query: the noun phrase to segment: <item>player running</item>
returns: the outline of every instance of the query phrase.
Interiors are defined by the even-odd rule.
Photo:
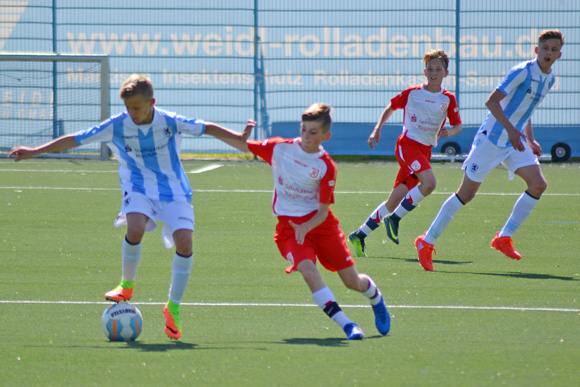
[[[564,36],[559,30],[545,30],[540,33],[535,51],[537,55],[535,59],[518,64],[510,71],[488,98],[486,105],[489,110],[487,117],[476,134],[471,150],[462,167],[465,172],[460,188],[446,200],[427,232],[415,240],[419,261],[425,270],[433,271],[432,256],[435,242],[451,222],[458,211],[474,198],[482,182],[495,167],[501,164],[509,171],[510,180],[517,174],[527,183],[527,190],[519,196],[507,221],[491,243],[491,247],[516,260],[521,259],[521,254],[515,250],[511,236],[517,231],[531,213],[548,185],[541,171],[538,159],[542,151],[540,146],[534,137],[531,121],[532,114],[554,84],[555,77],[550,67],[561,57],[561,50],[564,43]]]
[[[349,235],[349,241],[355,248],[356,256],[365,257],[365,238],[384,221],[388,238],[399,245],[399,222],[409,212],[416,208],[423,199],[432,193],[436,186],[436,179],[430,164],[432,147],[437,145],[438,138],[445,138],[459,134],[463,130],[456,100],[453,94],[442,87],[442,82],[448,74],[449,59],[443,50],[431,50],[424,55],[423,60],[425,64],[424,72],[428,83],[411,87],[398,94],[384,110],[374,130],[368,139],[369,146],[373,149],[379,143],[382,127],[396,109],[404,109],[403,130],[396,143],[395,152],[400,168],[395,180],[394,188],[386,201],[380,204],[360,227]],[[447,117],[452,126],[448,129],[443,127]]]
[[[294,139],[272,138],[262,141],[245,141],[248,135],[238,136],[236,148],[245,152],[249,151],[267,161],[272,167],[274,182],[273,210],[278,219],[274,239],[281,254],[290,264],[286,272],[300,271],[312,294],[312,298],[323,311],[344,330],[348,340],[357,340],[365,338],[363,332],[358,325],[351,321],[341,309],[332,291],[324,283],[316,264],[317,258],[326,269],[337,273],[347,288],[358,291],[370,300],[375,316],[375,324],[381,335],[386,335],[390,329],[390,317],[381,292],[369,275],[358,273],[338,221],[329,208],[334,201],[334,192],[337,171],[334,162],[321,145],[331,137],[331,107],[318,103],[312,105],[303,113],[299,137]]]

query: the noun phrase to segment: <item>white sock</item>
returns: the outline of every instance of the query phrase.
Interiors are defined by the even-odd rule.
[[[133,245],[131,244],[125,239],[122,246],[122,279],[126,281],[135,281],[138,267],[140,262],[141,254],[141,243]]]
[[[406,214],[416,208],[421,201],[426,198],[421,193],[418,186],[416,186],[410,190],[405,196],[405,197],[393,212],[393,214],[397,215],[399,218],[403,218]]]
[[[379,226],[382,219],[390,214],[386,206],[386,202],[383,202],[373,211],[364,223],[360,226],[359,230],[366,235],[368,235]]]
[[[334,321],[342,328],[346,325],[352,322],[344,313],[340,308],[336,302],[333,294],[331,290],[326,286],[324,288],[320,289],[312,294],[312,297],[316,304]]]
[[[176,253],[173,260],[172,269],[172,281],[169,295],[169,299],[176,304],[180,304],[186,289],[190,275],[191,270],[193,263],[193,254],[188,257],[183,257]]]
[[[375,305],[379,303],[381,299],[382,294],[380,290],[378,288],[373,280],[368,275],[364,275],[368,281],[369,285],[368,289],[365,291],[361,293],[368,298],[372,305]]]
[[[439,212],[424,236],[424,241],[434,246],[436,240],[442,234],[453,219],[456,214],[464,205],[459,199],[456,194],[452,194],[443,204]]]
[[[528,194],[526,190],[520,197],[519,197],[514,206],[511,214],[506,223],[502,229],[499,234],[500,237],[509,236],[511,237],[519,228],[523,224],[539,201],[539,199],[537,199]]]

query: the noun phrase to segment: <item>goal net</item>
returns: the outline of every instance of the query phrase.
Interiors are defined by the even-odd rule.
[[[108,56],[96,56],[41,54],[25,55],[1,53],[0,58],[0,150],[8,151],[15,145],[37,146],[57,137],[91,127],[109,117],[109,75]],[[57,157],[98,157],[102,159],[108,158],[108,149],[101,144],[89,144],[58,154]]]

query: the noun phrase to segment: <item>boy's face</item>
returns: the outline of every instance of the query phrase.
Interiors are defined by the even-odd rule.
[[[138,95],[136,96],[128,97],[124,98],[124,103],[131,118],[134,123],[138,125],[142,125],[151,123],[153,119],[153,106],[155,102],[155,98],[148,99]]]
[[[535,50],[536,55],[537,53],[537,60],[540,67],[543,70],[541,71],[548,72],[554,62],[561,57],[561,51],[562,45],[560,39],[549,39],[539,43]]]
[[[300,130],[301,138],[301,146],[304,151],[308,153],[314,153],[318,151],[321,143],[330,139],[331,135],[330,131],[324,131],[322,127],[320,122],[314,121],[303,121],[301,124],[301,132]]]
[[[449,74],[445,67],[443,63],[440,59],[432,59],[426,63],[424,73],[427,79],[428,85],[441,85],[444,78]]]

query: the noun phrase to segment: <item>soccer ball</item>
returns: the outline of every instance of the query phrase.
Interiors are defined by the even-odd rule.
[[[143,319],[140,310],[134,305],[127,303],[119,303],[109,307],[103,312],[102,319],[102,328],[107,338],[111,341],[134,341],[141,334],[143,323]]]

